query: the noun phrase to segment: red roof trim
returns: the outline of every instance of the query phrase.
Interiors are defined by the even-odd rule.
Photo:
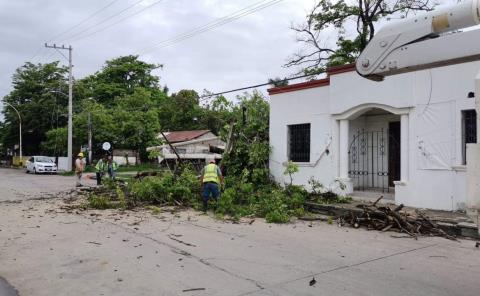
[[[270,95],[306,89],[318,87],[326,86],[330,84],[330,76],[333,75],[344,73],[348,72],[355,71],[355,64],[350,64],[339,66],[329,68],[326,70],[327,74],[327,78],[288,85],[283,87],[275,87],[267,90]]]
[[[356,66],[353,62],[352,64],[349,64],[327,68],[326,72],[327,72],[328,75],[334,75],[343,73],[348,72],[354,71],[356,70]]]
[[[316,80],[299,83],[285,86],[283,87],[275,87],[267,90],[270,95],[282,93],[286,92],[290,92],[299,90],[312,88],[325,86],[329,85],[330,81],[329,77],[324,79]]]

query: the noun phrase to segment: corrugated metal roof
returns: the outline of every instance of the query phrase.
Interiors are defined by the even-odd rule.
[[[207,130],[191,130],[189,131],[182,131],[164,132],[165,135],[167,139],[170,143],[175,143],[193,140],[211,131]]]

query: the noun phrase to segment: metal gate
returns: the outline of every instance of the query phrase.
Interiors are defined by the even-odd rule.
[[[372,131],[358,130],[354,136],[349,148],[349,177],[353,180],[354,189],[362,191],[369,190],[379,190],[383,192],[390,192],[389,171],[389,160],[388,149],[393,149],[398,151],[390,151],[393,153],[399,153],[400,146],[397,140],[389,136],[388,130],[381,129],[380,131]]]

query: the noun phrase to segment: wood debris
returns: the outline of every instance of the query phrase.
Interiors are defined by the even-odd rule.
[[[404,205],[402,204],[397,206],[393,209],[386,205],[377,205],[382,196],[370,205],[359,205],[358,207],[364,211],[359,212],[357,211],[350,211],[338,219],[339,225],[348,224],[355,228],[362,226],[366,227],[371,230],[390,231],[395,231],[408,234],[411,237],[417,239],[418,236],[426,235],[431,236],[438,236],[453,240],[457,238],[448,234],[424,214],[418,211],[413,215],[406,212],[402,212]]]

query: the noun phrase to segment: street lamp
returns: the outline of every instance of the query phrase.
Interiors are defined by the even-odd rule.
[[[20,114],[16,108],[11,104],[5,101],[4,102],[4,103],[14,109],[18,116],[19,120],[19,147],[20,161],[20,165],[23,165],[23,161],[22,156],[23,156],[22,147],[22,129],[21,118]]]

